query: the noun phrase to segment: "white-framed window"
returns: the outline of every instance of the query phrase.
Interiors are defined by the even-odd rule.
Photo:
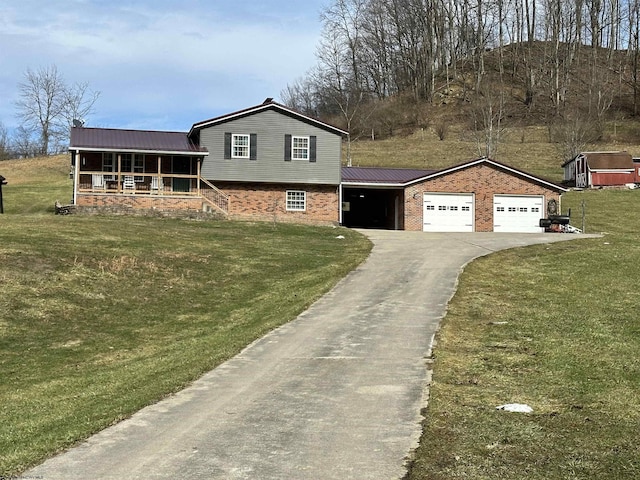
[[[291,158],[294,160],[309,160],[309,137],[292,136],[292,143]]]
[[[250,158],[250,135],[246,134],[232,134],[231,145],[231,154],[232,158]]]
[[[286,193],[286,211],[306,211],[306,191],[302,191],[288,190]]]
[[[115,154],[111,152],[103,152],[102,171],[105,172],[115,172],[116,170]],[[104,175],[104,179],[112,181],[115,180],[115,175],[111,174],[112,175]]]
[[[121,171],[127,173],[144,173],[144,158],[142,154],[121,154]],[[144,176],[135,176],[134,179],[135,183],[140,183],[144,181]]]

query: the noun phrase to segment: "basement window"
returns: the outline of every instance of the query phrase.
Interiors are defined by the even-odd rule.
[[[306,191],[286,191],[286,211],[306,211]]]

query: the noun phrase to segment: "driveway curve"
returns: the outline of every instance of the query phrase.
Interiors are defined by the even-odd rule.
[[[541,234],[455,234],[389,231],[363,231],[375,243],[370,257],[298,318],[253,343],[241,353],[201,378],[188,388],[95,435],[78,446],[25,473],[25,477],[48,480],[157,479],[401,479],[406,473],[406,462],[418,443],[429,375],[428,363],[434,334],[454,292],[461,268],[473,259],[502,249],[581,238],[585,235]]]

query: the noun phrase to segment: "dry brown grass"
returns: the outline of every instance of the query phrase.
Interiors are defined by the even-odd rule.
[[[11,185],[17,185],[37,183],[44,181],[50,182],[53,178],[67,180],[70,168],[70,159],[69,155],[60,155],[22,159],[9,160],[0,162],[0,174],[8,178]]]
[[[404,168],[440,169],[483,156],[473,135],[459,125],[451,125],[445,139],[440,141],[435,128],[420,129],[408,136],[397,136],[381,140],[360,139],[352,143],[352,166],[378,166]],[[561,181],[563,177],[561,165],[565,161],[560,152],[559,145],[550,142],[548,129],[544,126],[527,126],[507,129],[503,134],[503,138],[493,159],[553,181]],[[640,144],[617,142],[612,125],[607,136],[609,140],[605,143],[587,146],[584,150],[627,150],[633,155],[640,155]],[[615,131],[623,130],[619,124]]]

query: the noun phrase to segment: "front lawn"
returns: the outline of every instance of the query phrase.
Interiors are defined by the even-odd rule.
[[[371,243],[356,232],[337,228],[219,221],[205,222],[126,217],[55,216],[41,213],[0,216],[0,398],[0,476],[13,475],[179,389],[274,328],[294,318],[367,256]]]
[[[529,247],[505,251],[477,260],[466,268],[437,339],[431,394],[421,443],[410,476],[410,480],[463,478],[484,479],[607,479],[640,478],[640,321],[638,316],[640,275],[640,191],[606,190],[569,193],[563,196],[563,210],[572,207],[573,225],[581,226],[581,202],[585,201],[587,233],[607,232],[603,238]],[[535,409],[532,414],[506,413],[495,408],[506,403],[525,403]]]

